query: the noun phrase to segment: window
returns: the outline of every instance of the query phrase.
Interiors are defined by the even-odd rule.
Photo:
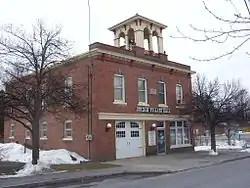
[[[43,121],[41,125],[41,139],[47,139],[47,122],[45,121]]]
[[[166,104],[166,86],[164,82],[160,81],[158,83],[158,94],[159,104],[167,105]]]
[[[14,129],[15,125],[13,123],[12,125],[11,123],[10,128],[9,138],[14,138]]]
[[[28,140],[31,138],[30,132],[27,128],[25,131],[25,139]]]
[[[115,75],[114,78],[114,101],[117,102],[125,102],[125,85],[124,76],[122,75]]]
[[[189,145],[190,143],[190,131],[186,121],[172,121],[170,124],[170,132],[171,146],[178,146],[176,147],[183,145]]]
[[[125,128],[125,122],[120,122],[116,124],[116,128],[118,129],[121,128],[119,129]]]
[[[31,138],[30,129],[29,131],[26,127],[25,130],[25,139],[28,140]],[[26,126],[30,127],[32,125],[30,123],[26,123]]]
[[[124,131],[116,131],[116,138],[125,138],[126,136],[126,132]]]
[[[73,87],[73,81],[72,77],[67,77],[67,79],[65,81],[65,93],[70,96],[72,95]]]
[[[130,122],[130,127],[133,128],[140,128],[138,123],[136,122]]]
[[[147,84],[146,79],[139,78],[138,81],[138,103],[141,104],[147,104],[148,100],[147,102]]]
[[[40,98],[42,98],[41,105],[42,109],[44,109],[46,104],[45,98],[46,88],[46,84],[42,84],[41,87],[41,93],[42,97]]]
[[[139,136],[139,131],[131,131],[131,137],[139,137],[140,135]]]
[[[64,138],[68,139],[72,139],[72,122],[70,119],[68,122],[67,120],[64,124]]]
[[[178,84],[176,86],[176,100],[177,104],[181,104],[183,101],[183,90],[182,85]]]

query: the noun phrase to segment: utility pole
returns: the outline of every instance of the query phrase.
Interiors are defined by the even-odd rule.
[[[93,82],[92,84],[93,76],[93,60],[90,48],[91,42],[91,11],[90,0],[88,0],[89,19],[88,21],[89,23],[89,31],[88,35],[89,39],[89,56],[91,63],[90,65],[87,65],[87,70],[88,82],[87,80],[88,88],[88,123],[88,157],[90,160],[91,156],[91,150],[92,132],[92,128],[93,124],[92,119],[93,119],[92,115],[93,113],[92,106],[92,88]]]

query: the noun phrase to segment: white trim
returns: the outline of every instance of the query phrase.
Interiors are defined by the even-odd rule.
[[[119,104],[124,103],[122,104],[126,103],[126,98],[125,93],[126,95],[125,88],[125,79],[123,75],[121,74],[114,74],[114,80],[113,84],[114,84],[115,82],[115,77],[119,77],[122,78],[122,100],[115,100],[115,85],[113,85],[113,86],[114,92],[114,102],[112,103],[117,104]]]
[[[30,136],[31,133],[30,130],[27,129],[27,128],[25,128],[25,138],[26,140],[30,140],[31,139],[31,135]],[[30,127],[31,126],[31,123],[28,122],[28,123],[26,123],[26,126],[29,126]],[[29,133],[27,134],[27,133]],[[29,135],[28,134],[29,134]]]
[[[73,141],[73,138],[71,137],[64,137],[63,140],[66,141]]]
[[[177,85],[176,83],[176,101],[177,104],[183,104],[183,88],[182,84],[178,83]],[[178,95],[177,94],[177,87],[181,88],[181,93],[179,94],[181,94],[180,97],[182,98],[180,98],[180,103],[178,103],[177,102],[179,99],[177,97],[178,96],[180,95]]]
[[[40,129],[41,129],[40,132],[41,136],[40,134],[40,140],[44,140],[47,139],[47,121],[42,121]],[[46,136],[43,136],[42,134],[44,129],[43,128],[44,123],[46,126]]]
[[[122,101],[114,101],[113,104],[120,105],[127,105],[127,103]]]
[[[167,99],[166,94],[167,96],[166,87],[166,83],[163,81],[158,81],[158,85],[159,83],[162,84],[163,84],[164,90],[164,104],[160,104],[159,102],[158,106],[163,105],[167,106],[167,100],[166,102]],[[159,96],[159,89],[158,87],[158,93],[157,91],[158,94],[158,98]],[[159,101],[159,98],[158,99]]]
[[[170,149],[178,148],[191,147],[193,146],[190,144],[180,144],[178,145],[174,145],[170,146]]]
[[[15,136],[14,132],[16,131],[14,131],[15,127],[15,124],[13,123],[10,124],[9,135],[9,139],[14,139]],[[11,134],[10,135],[11,131],[13,136],[10,136]],[[12,126],[13,128],[14,129],[11,128]]]
[[[145,106],[144,104],[148,105],[148,97],[147,84],[147,80],[144,78],[138,78],[137,83],[138,98],[138,104],[142,104],[140,105]],[[144,81],[145,86],[144,84],[145,90],[145,101],[144,102],[140,102],[139,99],[139,91],[143,91],[141,90],[139,90],[138,85],[139,80],[140,81]]]
[[[113,113],[99,112],[98,115],[99,120],[156,120],[163,121],[167,120],[172,121],[183,121],[187,120],[192,116],[186,115],[179,115],[163,114],[159,114],[135,113]]]
[[[124,54],[116,52],[105,50],[97,48],[96,47],[96,51],[94,51],[94,48],[93,51],[98,53],[99,53],[103,54],[102,53],[115,56],[125,58],[132,60],[133,60],[139,63],[143,63],[151,65],[154,65],[158,67],[164,68],[171,69],[182,72],[193,74],[197,73],[194,71],[182,68],[180,68],[173,66],[166,65],[152,61],[141,58],[136,57],[129,55]]]
[[[63,129],[64,127],[63,132],[63,140],[66,140],[64,139],[68,140],[67,139],[72,140],[73,140],[73,130],[72,126],[73,128],[72,121],[73,120],[67,120],[64,122],[64,126]],[[72,131],[71,132],[71,136],[66,137],[65,134],[66,136],[65,132],[66,133],[66,125],[67,123],[71,123],[71,129],[67,129],[68,130]]]
[[[137,106],[143,106],[148,107],[151,106],[147,103],[138,103]]]
[[[168,108],[168,105],[164,104],[158,104],[158,107],[167,108]]]

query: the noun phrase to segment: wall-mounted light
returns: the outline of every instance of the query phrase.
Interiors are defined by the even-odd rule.
[[[151,130],[153,130],[157,127],[156,123],[153,123],[151,127]]]
[[[111,123],[110,123],[109,122],[106,126],[106,132],[110,131],[108,130],[111,129],[112,125]]]

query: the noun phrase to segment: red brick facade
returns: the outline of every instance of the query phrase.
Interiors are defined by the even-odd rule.
[[[96,49],[100,51],[94,54],[91,61],[88,56],[80,56],[73,61],[60,67],[65,74],[72,76],[73,81],[87,83],[87,65],[93,62],[93,78],[92,101],[92,141],[86,141],[86,136],[88,127],[87,114],[81,119],[75,119],[74,115],[70,114],[65,114],[65,119],[58,121],[50,114],[45,115],[40,121],[46,120],[47,124],[47,140],[41,140],[40,145],[42,149],[55,149],[64,148],[78,153],[87,158],[89,157],[93,160],[110,160],[116,158],[115,122],[118,120],[124,120],[120,116],[119,119],[114,119],[111,115],[127,114],[128,117],[131,113],[131,121],[135,117],[140,121],[144,122],[145,127],[143,130],[145,145],[145,155],[157,154],[157,146],[148,146],[148,131],[152,129],[152,124],[158,121],[165,121],[166,147],[166,152],[170,152],[170,121],[177,121],[182,119],[189,120],[180,114],[176,100],[176,84],[181,84],[183,88],[183,93],[185,105],[181,106],[185,109],[190,107],[187,105],[190,103],[191,95],[191,71],[189,66],[179,64],[174,62],[168,61],[167,55],[163,54],[145,55],[142,48],[136,47],[131,51],[99,43],[95,43],[90,46],[92,50]],[[165,82],[166,86],[167,105],[170,110],[170,114],[159,114],[155,116],[149,113],[151,118],[142,119],[146,116],[136,116],[141,114],[136,111],[138,104],[138,95],[137,78],[144,78],[147,80],[148,100],[149,107],[158,107],[158,99],[157,95],[150,94],[149,91],[152,88],[157,88],[159,80]],[[113,104],[114,100],[114,74],[123,75],[125,80],[125,88],[126,104]],[[14,136],[13,140],[9,138],[11,121],[5,121],[5,142],[16,141],[23,144],[25,139],[25,132],[22,126],[15,122]],[[63,127],[65,120],[72,120],[73,136],[73,140],[63,140]],[[101,114],[110,113],[110,117],[104,119]],[[113,127],[106,131],[106,126],[109,122]],[[86,90],[82,90],[82,96],[86,98]],[[190,134],[192,134],[191,126],[190,128]],[[156,64],[149,64],[153,62]],[[192,142],[190,144],[191,149]],[[164,65],[165,67],[159,66]]]

